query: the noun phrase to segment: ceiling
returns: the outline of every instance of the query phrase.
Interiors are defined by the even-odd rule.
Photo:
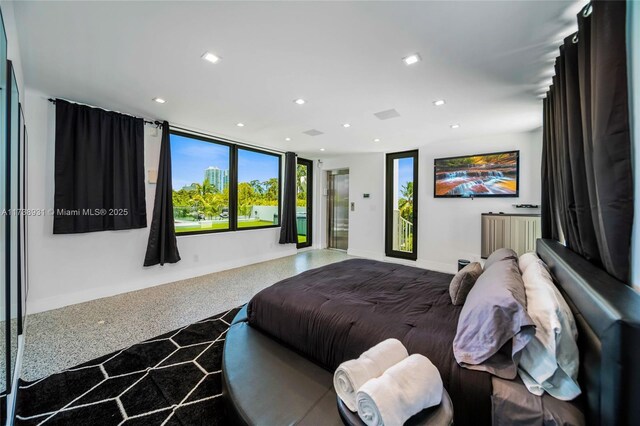
[[[237,140],[317,157],[341,153],[403,150],[437,142],[512,132],[529,131],[541,125],[541,95],[552,74],[553,59],[561,38],[574,30],[577,10],[584,3],[553,1],[344,2],[89,2],[27,1],[14,4],[26,86],[46,94],[155,119]],[[385,120],[378,119],[374,113],[395,108],[401,116]],[[223,58],[215,65],[200,59],[205,50]],[[419,52],[422,61],[407,67],[401,58]],[[312,128],[324,133],[316,137],[302,133]],[[446,99],[445,106],[435,107],[432,101]],[[155,96],[168,100],[162,105],[152,101]],[[306,99],[305,106],[293,103],[296,98]],[[458,130],[449,126],[459,122]]]

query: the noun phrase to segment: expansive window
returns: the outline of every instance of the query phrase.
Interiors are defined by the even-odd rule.
[[[418,150],[398,153],[388,154],[386,161],[386,222],[385,226],[386,256],[416,260],[417,256],[417,235],[418,178]]]
[[[298,158],[297,161],[297,204],[296,213],[297,225],[298,241],[297,248],[310,247],[312,243],[311,238],[312,234],[311,230],[312,222],[312,211],[313,163],[309,160]]]
[[[237,198],[237,228],[248,228],[278,226],[279,222],[280,186],[280,164],[281,156],[277,155],[243,148],[237,149],[238,173]]]
[[[175,227],[177,235],[230,231],[239,229],[278,226],[279,220],[280,180],[280,155],[242,148],[228,143],[183,133],[172,132],[170,136],[171,140],[173,203]]]

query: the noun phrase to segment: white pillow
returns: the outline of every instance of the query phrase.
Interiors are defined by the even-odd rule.
[[[524,274],[528,266],[533,263],[539,260],[540,260],[538,256],[535,252],[529,252],[520,256],[518,260],[518,265],[521,273]]]
[[[527,300],[527,312],[536,326],[535,336],[523,350],[519,365],[519,374],[530,392],[540,396],[545,391],[555,398],[562,400],[572,400],[581,393],[577,380],[579,361],[577,341],[577,330],[572,312],[555,285],[545,265],[540,259],[527,265],[523,278]]]

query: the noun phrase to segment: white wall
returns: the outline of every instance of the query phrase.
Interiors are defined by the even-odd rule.
[[[540,204],[541,179],[540,170],[542,146],[542,132],[538,130],[530,133],[509,134],[429,145],[420,149],[420,193],[418,263],[427,268],[449,272],[456,272],[458,258],[476,260],[480,259],[481,243],[481,212],[498,212],[539,213],[539,210],[514,209],[513,204]],[[520,189],[518,198],[477,198],[473,199],[443,198],[433,198],[433,164],[434,158],[503,151],[520,150]]]
[[[322,159],[322,169],[316,167],[314,179],[319,183],[315,184],[317,190],[314,200],[319,200],[315,204],[315,230],[314,235],[318,235],[316,247],[327,247],[326,218],[327,198],[324,194],[327,181],[326,173],[332,170],[349,169],[349,201],[355,203],[355,210],[349,213],[349,226],[348,253],[352,255],[380,259],[384,253],[384,178],[385,156],[381,153],[368,153]],[[364,193],[370,194],[370,199],[363,198]]]
[[[149,228],[121,231],[112,231],[67,235],[52,235],[53,217],[46,215],[31,218],[29,222],[29,252],[30,284],[28,298],[28,312],[32,313],[197,276],[213,272],[293,254],[297,251],[294,245],[282,246],[278,243],[280,228],[177,237],[182,260],[176,264],[146,268],[142,266],[147,244]],[[28,205],[30,209],[53,209],[54,191],[54,145],[55,107],[46,100],[48,96],[27,89],[26,114],[29,119],[29,184]],[[147,126],[145,132],[145,169],[157,169],[161,135],[152,136],[153,127]],[[146,184],[148,226],[151,222],[155,185]]]
[[[385,153],[354,155],[323,159],[323,168],[318,176],[321,181],[316,198],[316,217],[321,217],[316,229],[322,236],[316,247],[326,247],[326,197],[322,192],[326,185],[325,171],[339,169],[350,169],[350,201],[357,203],[355,210],[349,214],[349,254],[410,264],[446,272],[456,272],[458,258],[480,259],[481,212],[498,212],[539,213],[539,210],[514,209],[513,204],[540,204],[540,168],[542,144],[541,129],[533,132],[501,135],[428,145],[419,149],[419,194],[418,261],[414,262],[384,258],[384,183]],[[436,199],[433,195],[433,158],[502,151],[520,150],[520,196],[516,198]],[[369,199],[363,199],[363,193],[372,194]]]
[[[640,3],[632,1],[627,3],[628,41],[627,50],[628,54],[630,106],[630,120],[634,174],[635,179],[634,186],[634,224],[632,238],[632,275],[631,280],[635,289],[640,290]]]

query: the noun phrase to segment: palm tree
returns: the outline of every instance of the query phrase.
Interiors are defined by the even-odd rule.
[[[400,188],[400,193],[401,197],[398,201],[398,206],[400,213],[401,217],[410,222],[413,222],[413,182],[408,182]]]

